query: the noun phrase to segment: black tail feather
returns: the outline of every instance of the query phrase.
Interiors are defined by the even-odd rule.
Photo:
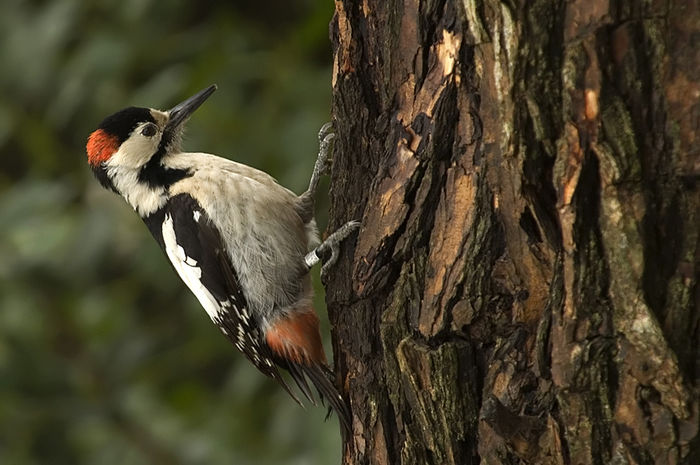
[[[287,363],[287,368],[292,378],[306,398],[314,405],[316,405],[316,401],[312,391],[307,382],[306,377],[302,368],[302,365],[294,363]]]
[[[331,380],[332,374],[326,365],[314,364],[298,365],[306,376],[309,378],[317,390],[322,400],[325,399],[328,403],[330,407],[338,415],[342,433],[344,438],[348,437],[351,430],[351,417],[350,410],[345,400],[339,392]]]
[[[299,397],[295,394],[294,390],[290,387],[281,375],[277,372],[273,372],[273,373],[269,375],[273,378],[278,381],[283,388],[293,399],[293,400],[303,408],[304,404]],[[305,396],[309,396],[304,392]]]
[[[341,432],[344,442],[351,432],[351,413],[348,405],[332,381],[333,377],[333,373],[326,365],[312,362],[294,362],[289,360],[277,359],[276,364],[287,369],[291,377],[302,393],[313,405],[317,405],[316,399],[309,385],[310,380],[319,395],[322,405],[329,404],[329,410],[326,419],[330,416],[331,411],[334,411],[338,416],[341,428]],[[281,379],[278,379],[297,402],[304,406],[299,400],[297,396],[291,393],[289,387]]]

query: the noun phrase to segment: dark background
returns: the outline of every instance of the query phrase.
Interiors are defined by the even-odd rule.
[[[129,104],[166,109],[213,82],[220,88],[191,119],[184,149],[218,154],[266,170],[295,192],[304,191],[317,153],[316,132],[329,117],[331,76],[328,25],[334,7],[331,1],[210,2],[121,0],[96,1],[58,0],[49,2],[4,0],[0,9],[0,385],[0,464],[276,464],[339,463],[340,443],[336,418],[324,423],[325,408],[301,409],[272,381],[257,372],[213,326],[203,310],[178,278],[136,214],[117,196],[101,189],[86,166],[85,138],[105,116]],[[319,314],[325,320],[322,290],[314,273]],[[326,212],[325,183],[317,210]]]

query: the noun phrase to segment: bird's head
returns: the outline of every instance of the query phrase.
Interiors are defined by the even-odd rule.
[[[105,118],[96,130],[89,135],[86,148],[88,161],[96,176],[103,186],[116,190],[114,177],[120,175],[139,174],[148,167],[160,164],[163,157],[169,153],[179,151],[184,124],[190,116],[216,89],[216,85],[212,85],[196,94],[167,111],[137,107],[128,107]]]

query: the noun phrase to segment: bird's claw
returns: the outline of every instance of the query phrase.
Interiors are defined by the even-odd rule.
[[[338,260],[340,251],[340,244],[356,230],[360,227],[361,222],[354,220],[348,222],[339,228],[324,241],[317,249],[317,254],[322,255],[326,255],[330,250],[330,257],[326,260],[321,269],[321,278],[325,283],[328,273]]]

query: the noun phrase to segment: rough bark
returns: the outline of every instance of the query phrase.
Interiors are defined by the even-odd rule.
[[[363,225],[354,248],[350,244],[330,277],[327,297],[333,325],[337,372],[353,406],[353,434],[346,443],[344,464],[610,464],[700,464],[699,420],[700,348],[698,272],[700,268],[700,159],[696,135],[700,119],[700,8],[697,1],[523,0],[337,0],[331,32],[334,47],[333,116],[338,136],[332,176],[331,229],[350,219],[361,219]]]

